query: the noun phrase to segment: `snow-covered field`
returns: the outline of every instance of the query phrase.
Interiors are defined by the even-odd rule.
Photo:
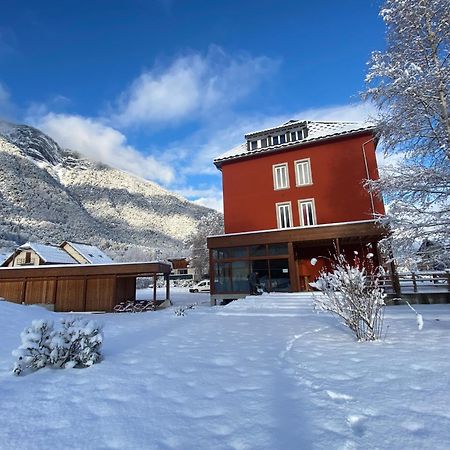
[[[449,449],[450,443],[450,305],[417,305],[424,318],[424,329],[419,331],[413,314],[406,306],[389,307],[386,314],[387,336],[383,342],[359,343],[329,315],[312,313],[310,296],[297,294],[275,294],[249,298],[221,307],[207,307],[208,294],[190,294],[180,289],[173,289],[174,304],[205,303],[181,317],[175,316],[173,309],[139,314],[107,314],[94,316],[105,325],[104,361],[87,369],[43,369],[35,373],[18,377],[11,375],[12,360],[11,351],[19,345],[19,333],[35,319],[61,316],[38,308],[0,302],[0,449],[7,449],[200,449],[373,449]]]

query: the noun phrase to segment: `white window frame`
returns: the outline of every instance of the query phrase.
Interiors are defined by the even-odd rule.
[[[298,187],[305,186],[309,186],[313,184],[311,167],[311,163],[310,158],[306,158],[301,160],[296,160],[294,163],[295,168],[296,186]],[[300,170],[305,164],[307,165],[307,169],[308,173],[307,174],[309,179],[309,183],[301,183],[300,176]]]
[[[284,229],[293,227],[292,208],[292,204],[289,200],[288,202],[284,202],[276,203],[275,206],[276,207],[277,225],[278,229]],[[288,210],[289,226],[285,227],[282,227],[281,208],[281,207],[285,207],[283,206],[288,206]]]
[[[290,187],[289,174],[289,170],[288,163],[279,163],[281,164],[276,164],[272,166],[273,170],[273,182],[274,190],[278,190],[289,189]],[[279,186],[277,180],[277,169],[281,168],[281,167],[285,168],[285,172],[286,176],[285,175],[286,182],[286,186]]]
[[[317,225],[317,221],[315,203],[314,198],[309,198],[311,199],[299,199],[298,202],[298,206],[300,225],[302,227]],[[302,204],[311,204],[313,220],[313,223],[309,224],[305,224],[303,218]]]

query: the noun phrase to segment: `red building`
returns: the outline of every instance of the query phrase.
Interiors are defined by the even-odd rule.
[[[375,223],[374,217],[385,214],[382,201],[368,192],[363,186],[364,180],[378,178],[375,150],[376,142],[373,126],[360,123],[305,121],[292,121],[277,127],[245,135],[246,142],[213,161],[222,174],[223,186],[225,235],[208,238],[211,267],[211,295],[217,297],[248,293],[248,274],[258,272],[259,281],[268,291],[306,291],[330,255],[337,251],[351,254],[355,251],[363,253],[372,252],[378,259],[377,244],[387,231]],[[312,257],[320,262],[314,266],[310,263]]]

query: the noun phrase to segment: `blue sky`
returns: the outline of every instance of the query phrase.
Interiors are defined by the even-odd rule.
[[[62,145],[78,150],[87,155],[156,182],[199,203],[220,208],[221,176],[212,163],[213,158],[242,142],[244,133],[280,123],[289,119],[364,120],[371,111],[370,106],[360,104],[358,93],[363,89],[367,61],[372,50],[382,50],[384,45],[384,26],[378,15],[380,0],[330,0],[302,1],[249,0],[205,1],[177,0],[23,1],[3,2],[0,20],[0,116],[13,121],[32,124],[47,132]]]

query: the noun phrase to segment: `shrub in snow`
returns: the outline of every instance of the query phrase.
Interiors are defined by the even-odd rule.
[[[21,334],[22,345],[12,352],[16,359],[12,373],[19,375],[24,371],[29,370],[34,371],[46,366],[52,366],[61,368],[76,367],[87,367],[101,360],[101,347],[103,339],[101,327],[97,322],[80,318],[62,319],[60,329],[55,330],[52,321],[46,320],[33,321],[31,327],[26,328]]]
[[[353,331],[359,341],[371,341],[380,338],[382,333],[385,304],[384,300],[386,296],[383,289],[380,285],[380,276],[384,274],[384,270],[380,267],[374,268],[370,258],[362,260],[356,255],[351,265],[343,255],[337,255],[332,263],[332,270],[328,272],[322,271],[318,279],[310,285],[323,292],[324,296],[314,296],[314,309],[330,312],[341,318],[346,326]],[[370,270],[368,275],[366,265]]]
[[[88,367],[101,360],[101,348],[103,337],[101,327],[97,322],[80,318],[62,319],[62,330],[54,335],[52,342],[52,349],[51,356],[53,364],[62,367]]]
[[[186,311],[190,309],[194,309],[197,305],[196,303],[192,304],[191,304],[179,307],[174,309],[174,312],[176,316],[184,316],[186,315]]]
[[[53,322],[45,320],[37,320],[32,322],[32,325],[24,330],[21,334],[22,345],[17,349],[13,351],[13,354],[17,359],[14,365],[13,372],[18,375],[25,369],[37,370],[49,364],[51,349],[51,343],[53,332]]]

